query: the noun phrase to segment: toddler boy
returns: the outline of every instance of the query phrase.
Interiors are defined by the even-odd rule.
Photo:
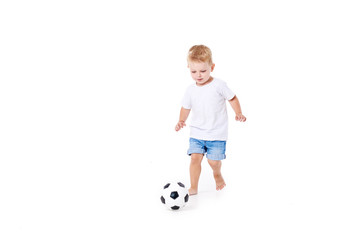
[[[221,173],[222,160],[226,158],[225,152],[228,133],[228,119],[226,107],[226,100],[228,100],[236,115],[234,120],[245,122],[246,118],[242,113],[239,101],[235,94],[229,89],[224,81],[212,77],[211,73],[216,65],[212,61],[212,54],[210,49],[203,45],[194,45],[189,51],[187,60],[191,75],[195,83],[189,86],[186,91],[182,103],[178,124],[174,127],[177,132],[186,125],[186,121],[191,111],[192,117],[190,127],[190,145],[187,153],[191,156],[190,171],[190,178],[191,186],[189,190],[190,195],[195,195],[198,191],[198,184],[201,171],[201,163],[205,153],[209,164],[212,168],[217,190],[222,190],[226,185]]]

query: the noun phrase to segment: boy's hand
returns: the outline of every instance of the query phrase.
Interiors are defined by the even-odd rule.
[[[185,122],[183,121],[179,121],[175,127],[175,130],[178,131],[184,127],[185,126],[186,126]]]
[[[237,114],[235,118],[236,121],[245,122],[246,121],[246,117],[242,114]]]

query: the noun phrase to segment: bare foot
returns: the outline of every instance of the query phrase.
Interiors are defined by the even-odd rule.
[[[196,195],[198,193],[197,189],[191,188],[189,190],[188,188],[189,195]]]
[[[214,177],[216,184],[216,190],[222,190],[226,185],[224,180],[221,174],[215,174]]]

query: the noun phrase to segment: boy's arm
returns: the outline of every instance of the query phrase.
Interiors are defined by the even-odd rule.
[[[185,126],[187,125],[185,123],[189,115],[190,111],[190,109],[186,109],[182,107],[180,111],[180,114],[179,121],[176,126],[175,129],[177,131],[178,131]]]
[[[235,96],[230,100],[229,101],[229,102],[234,111],[236,115],[235,120],[243,122],[247,121],[246,120],[246,118],[242,113],[241,107],[238,99],[237,96]]]

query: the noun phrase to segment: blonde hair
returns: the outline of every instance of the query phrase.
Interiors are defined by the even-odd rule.
[[[191,47],[188,53],[187,61],[198,62],[206,62],[210,65],[212,65],[213,64],[212,59],[212,53],[210,49],[207,46],[203,45],[195,45]]]

